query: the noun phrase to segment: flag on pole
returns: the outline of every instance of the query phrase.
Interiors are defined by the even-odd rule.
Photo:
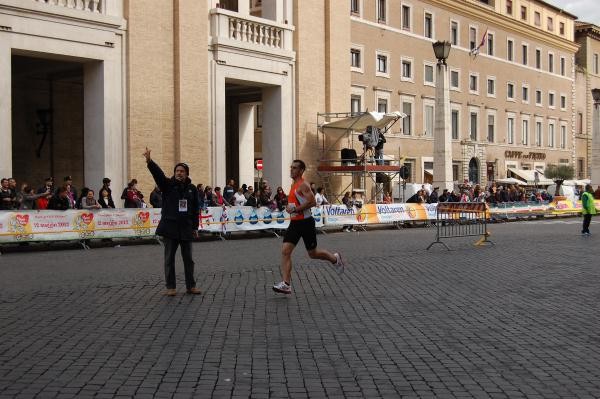
[[[472,49],[471,48],[470,54],[476,57],[479,53],[480,48],[484,46],[486,39],[488,31],[487,27],[484,33],[478,46]]]

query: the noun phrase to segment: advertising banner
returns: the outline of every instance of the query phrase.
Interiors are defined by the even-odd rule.
[[[0,211],[0,243],[35,241],[72,240],[111,238],[150,237],[154,235],[161,216],[161,210],[156,208],[133,209],[122,208],[118,209],[54,211],[49,210],[9,211]],[[366,204],[361,207],[348,207],[344,205],[329,205],[313,208],[312,212],[317,227],[351,225],[369,225],[402,222],[436,220],[438,204],[395,203],[397,204]],[[270,229],[286,229],[289,225],[289,214],[264,207],[258,208],[241,206],[239,207],[212,207],[201,211],[199,218],[199,230],[203,232],[221,233]],[[508,203],[490,207],[487,216],[494,218],[505,218],[544,214],[561,215],[581,212],[581,201],[560,200],[549,204],[525,203]],[[475,207],[487,207],[482,203],[465,203],[458,206],[465,208],[448,210],[461,212],[462,209],[467,212]],[[600,200],[595,200],[596,208],[600,210]]]
[[[436,208],[437,204],[417,204],[409,203],[403,204],[397,203],[395,204],[366,204],[359,208],[355,207],[348,208],[346,205],[329,205],[323,207],[323,213],[325,220],[325,225],[356,225],[388,223],[412,221],[436,220]]]
[[[569,199],[564,199],[566,200],[561,200],[555,201],[550,204],[550,208],[551,214],[557,215],[564,214],[579,213],[582,209],[582,205],[581,201],[573,201]],[[596,210],[600,210],[600,200],[594,200]]]
[[[160,209],[124,209],[54,211],[50,210],[36,211],[37,210],[0,212],[0,242],[46,241],[55,240],[76,240],[98,238],[136,237],[153,236],[157,225],[160,220]]]
[[[134,209],[128,208],[118,209],[50,211],[52,210],[6,211],[0,212],[0,243],[34,241],[73,240],[111,238],[150,237],[154,235],[161,216],[161,209],[155,208]],[[272,211],[268,208],[236,207],[211,207],[202,211],[199,217],[199,231],[221,233],[267,229],[286,229],[289,225],[289,216],[286,212]],[[317,207],[312,209],[317,228],[323,226],[322,210]]]
[[[322,211],[324,219],[325,225],[344,225],[367,224],[376,214],[372,212],[369,205],[365,205],[362,207],[353,207],[349,208],[344,205],[327,205],[322,207]]]
[[[502,219],[541,215],[546,214],[550,208],[549,203],[519,202],[512,202],[510,203],[501,203],[494,205],[490,205],[489,213],[492,218],[504,218]]]
[[[211,207],[201,211],[200,217],[199,230],[208,232],[221,233],[270,229],[286,229],[289,225],[290,215],[284,211],[272,210],[266,207],[256,208],[245,206],[235,206],[231,207]],[[312,212],[317,227],[323,227],[323,220],[321,208],[313,207]]]

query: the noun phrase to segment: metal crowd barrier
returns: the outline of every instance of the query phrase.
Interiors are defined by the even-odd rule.
[[[436,239],[427,248],[428,251],[434,244],[442,244],[447,250],[451,249],[441,240],[453,238],[475,236],[481,237],[475,244],[480,246],[488,243],[493,244],[489,239],[489,233],[487,229],[488,208],[486,203],[476,203],[461,202],[455,203],[446,202],[442,203],[438,203],[436,211]]]

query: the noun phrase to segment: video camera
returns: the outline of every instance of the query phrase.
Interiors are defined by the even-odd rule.
[[[372,126],[367,126],[367,127],[364,133],[358,136],[358,140],[364,143],[367,148],[373,148],[377,146],[379,142],[380,136],[381,134],[380,129]]]

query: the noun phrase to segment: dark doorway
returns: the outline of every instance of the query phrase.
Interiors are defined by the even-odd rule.
[[[26,182],[34,187],[43,184],[45,178],[51,176],[55,178],[55,184],[60,184],[65,176],[72,176],[75,187],[82,187],[84,176],[83,126],[84,120],[83,63],[16,55],[12,55],[12,143],[13,175],[19,184]]]
[[[228,10],[237,12],[238,10],[238,0],[220,0],[219,3],[219,7]]]
[[[473,183],[474,184],[478,184],[480,183],[479,172],[479,163],[477,159],[476,158],[472,158],[469,163],[469,181]]]
[[[496,173],[495,172],[495,162],[487,162],[487,180],[490,181],[494,181]]]
[[[239,104],[261,102],[262,98],[262,91],[261,87],[247,86],[227,82],[226,87],[226,180],[234,179],[237,184],[250,184],[253,182],[240,182],[239,171],[239,159],[240,151],[249,151],[258,159],[262,158],[261,152],[262,144],[262,130],[259,122],[255,127],[255,131],[254,148],[239,148]],[[227,182],[216,182],[215,185],[223,185]]]

